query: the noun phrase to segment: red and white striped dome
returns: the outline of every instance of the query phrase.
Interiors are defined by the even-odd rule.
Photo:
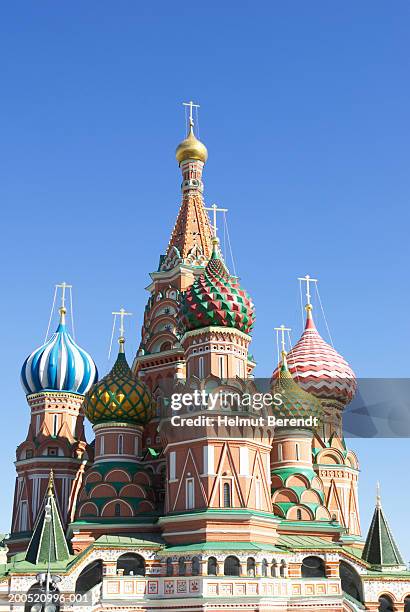
[[[352,400],[356,390],[356,376],[346,361],[334,348],[324,341],[317,330],[312,317],[311,306],[307,306],[307,317],[305,329],[301,337],[294,347],[289,352],[287,358],[289,371],[302,388],[306,391],[321,399],[336,400],[346,404]]]

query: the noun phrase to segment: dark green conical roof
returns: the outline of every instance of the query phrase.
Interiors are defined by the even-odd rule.
[[[396,544],[381,505],[379,492],[377,498],[376,506],[363,551],[362,558],[373,566],[383,569],[383,566],[406,566]]]
[[[26,554],[25,560],[36,565],[47,565],[48,561],[52,563],[67,561],[70,555],[62,524],[54,495],[54,488],[53,475],[51,471],[48,489],[43,508],[37,519],[31,539]],[[46,510],[51,518],[50,522],[46,520]]]

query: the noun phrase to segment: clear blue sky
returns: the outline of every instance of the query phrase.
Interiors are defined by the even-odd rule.
[[[295,339],[301,330],[297,277],[308,273],[319,278],[322,298],[335,344],[360,376],[409,376],[409,306],[408,260],[409,204],[409,3],[404,1],[290,2],[218,2],[196,3],[116,1],[21,2],[0,6],[0,201],[2,205],[1,263],[1,348],[2,412],[0,529],[8,530],[13,487],[15,446],[26,436],[28,409],[18,380],[23,358],[43,340],[55,282],[73,282],[77,339],[94,357],[102,373],[106,370],[112,310],[124,305],[136,314],[129,328],[128,357],[137,347],[148,280],[166,246],[178,209],[180,177],[173,150],[185,131],[181,101],[193,98],[201,104],[200,133],[210,152],[204,176],[207,202],[226,205],[237,268],[258,309],[253,348],[260,375],[269,375],[276,359],[272,328],[283,322],[292,327]],[[406,559],[410,559],[410,536],[406,525],[410,500],[408,488],[408,440],[354,441],[362,466],[360,487],[363,528],[367,529],[374,503],[375,480],[381,479],[385,510]]]

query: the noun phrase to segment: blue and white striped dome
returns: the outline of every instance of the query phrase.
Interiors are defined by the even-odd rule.
[[[60,322],[56,331],[46,343],[34,351],[24,362],[21,373],[21,378],[23,386],[27,395],[45,390],[70,392],[84,395],[98,379],[97,368],[91,356],[76,344],[66,329],[65,320],[65,309],[60,308]]]

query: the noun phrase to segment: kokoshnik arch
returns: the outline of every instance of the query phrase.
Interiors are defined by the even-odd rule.
[[[209,152],[195,134],[191,102],[188,135],[177,147],[176,156],[182,175],[182,201],[168,245],[156,271],[152,272],[139,349],[130,368],[125,353],[125,340],[122,325],[117,359],[111,371],[101,378],[91,356],[73,340],[66,327],[66,308],[63,300],[57,331],[24,361],[21,379],[31,413],[26,438],[17,448],[15,494],[7,564],[0,568],[0,609],[9,610],[12,593],[41,593],[46,572],[59,578],[46,585],[56,593],[86,597],[83,611],[204,610],[256,611],[297,610],[381,610],[410,611],[410,578],[378,499],[367,539],[362,540],[358,499],[358,460],[343,438],[341,423],[344,408],[354,396],[357,381],[349,364],[318,334],[308,293],[305,328],[300,339],[273,370],[272,391],[283,393],[284,405],[272,409],[297,417],[315,415],[323,422],[319,429],[303,427],[262,431],[258,428],[172,428],[170,410],[161,391],[163,381],[171,381],[179,391],[198,389],[252,390],[255,362],[249,351],[255,315],[252,299],[225,264],[216,234],[216,220],[211,225],[204,202],[202,174]],[[85,440],[84,417],[91,422],[95,436],[92,442]],[[32,610],[22,597],[12,610]],[[72,609],[60,599],[55,609]]]

